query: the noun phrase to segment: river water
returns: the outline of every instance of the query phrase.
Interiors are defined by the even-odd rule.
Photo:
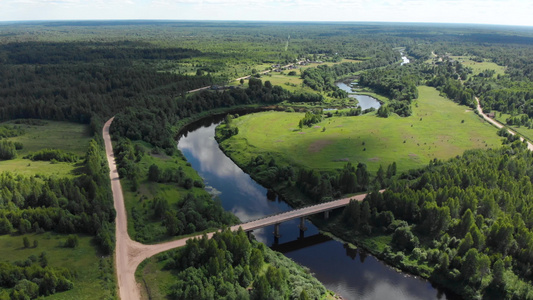
[[[282,223],[280,227],[281,236],[277,242],[273,237],[273,226],[252,232],[256,239],[281,252],[307,268],[329,289],[334,291],[346,299],[394,299],[398,300],[429,299],[451,299],[427,281],[398,272],[366,253],[348,248],[344,244],[321,235],[314,225],[306,221],[307,230],[302,237],[297,226],[299,222],[295,220],[290,222]],[[214,138],[215,127],[221,122],[222,117],[205,119],[186,128],[178,142],[178,147],[192,165],[205,180],[207,190],[219,197],[225,209],[234,213],[243,222],[292,209],[287,203],[272,195],[267,196],[267,189],[256,183],[220,150]]]
[[[374,108],[378,110],[381,105],[380,102],[376,99],[370,96],[365,95],[353,94],[352,89],[350,86],[343,82],[337,82],[336,85],[341,89],[349,93],[349,97],[354,98],[358,100],[358,104],[361,108],[363,110],[370,108]]]

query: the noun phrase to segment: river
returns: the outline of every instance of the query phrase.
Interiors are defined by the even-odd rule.
[[[354,98],[358,101],[358,104],[361,108],[363,110],[370,108],[374,108],[378,110],[381,105],[380,102],[376,99],[372,97],[367,95],[353,94],[352,89],[349,85],[343,82],[337,82],[336,85],[341,89],[349,93],[349,97]]]
[[[252,232],[256,239],[279,251],[310,270],[327,288],[334,291],[346,299],[395,299],[399,300],[426,299],[451,299],[427,281],[398,272],[366,253],[348,248],[344,244],[321,235],[314,225],[306,221],[307,230],[302,238],[298,226],[297,220],[280,224],[281,236],[276,244],[273,235],[273,226]],[[178,142],[178,147],[192,165],[205,180],[207,190],[219,197],[225,209],[232,212],[243,222],[292,209],[287,203],[272,195],[267,196],[267,189],[256,183],[220,150],[214,138],[215,128],[223,118],[209,118],[188,126]]]

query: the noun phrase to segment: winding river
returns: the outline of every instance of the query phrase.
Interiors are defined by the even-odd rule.
[[[351,98],[355,98],[358,102],[358,106],[360,106],[362,110],[363,110],[370,108],[380,109],[381,103],[376,99],[372,97],[367,95],[353,94],[352,89],[349,85],[343,82],[337,82],[336,85],[341,89],[345,91],[350,94],[348,96]]]
[[[280,224],[281,236],[278,241],[274,240],[272,227],[254,231],[256,239],[281,252],[307,268],[329,289],[334,291],[346,299],[395,299],[399,300],[428,299],[453,299],[427,281],[398,272],[366,253],[348,248],[342,243],[328,238],[320,233],[314,225],[306,221],[307,230],[301,237],[297,220]],[[267,193],[267,189],[256,183],[220,150],[214,138],[215,127],[221,122],[222,117],[205,119],[186,128],[179,140],[178,147],[192,165],[205,180],[207,190],[218,197],[225,209],[232,212],[243,222],[292,209],[289,205],[277,197]]]

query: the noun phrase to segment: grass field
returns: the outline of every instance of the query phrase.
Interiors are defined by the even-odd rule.
[[[458,105],[440,96],[437,90],[422,85],[419,89],[419,99],[413,105],[413,115],[404,119],[395,115],[385,119],[371,114],[355,117],[332,117],[302,131],[298,131],[298,122],[304,115],[299,113],[269,112],[247,115],[234,120],[234,124],[239,127],[239,134],[223,142],[223,146],[232,157],[241,162],[248,162],[251,156],[270,154],[278,161],[320,170],[330,170],[342,167],[348,161],[356,164],[360,162],[367,164],[369,170],[375,172],[381,165],[386,166],[395,161],[399,171],[422,167],[434,158],[445,159],[462,154],[466,149],[498,147],[501,143],[495,128],[483,121],[467,107]]]
[[[79,246],[75,248],[67,248],[60,246],[67,239],[67,235],[62,235],[48,232],[43,234],[11,235],[4,235],[0,236],[0,247],[2,254],[0,261],[11,263],[18,260],[25,260],[31,255],[39,256],[44,250],[47,253],[48,265],[54,267],[61,267],[69,269],[77,274],[73,280],[74,288],[68,291],[55,294],[47,297],[46,299],[111,299],[115,292],[113,284],[108,286],[109,282],[105,277],[112,276],[111,272],[104,275],[102,274],[108,271],[102,270],[102,266],[110,263],[104,260],[111,260],[111,257],[105,258],[100,258],[94,246],[91,245],[92,237],[79,235]],[[24,236],[28,237],[32,246],[35,239],[38,243],[37,247],[24,248],[22,240]]]
[[[41,126],[21,124],[14,124],[12,120],[3,124],[8,124],[21,127],[25,129],[26,134],[16,137],[8,138],[9,141],[19,142],[23,144],[23,149],[17,151],[17,158],[12,160],[0,161],[0,172],[7,171],[28,175],[33,175],[37,174],[63,176],[73,176],[72,172],[75,168],[75,164],[69,163],[57,163],[53,164],[46,161],[32,161],[27,159],[23,159],[23,156],[36,151],[47,148],[60,149],[77,155],[82,157],[86,151],[92,136],[87,125],[65,122],[45,121],[46,125]]]
[[[164,260],[158,260],[157,256],[149,258],[143,262],[136,272],[136,279],[140,284],[140,288],[143,299],[165,299],[171,290],[171,286],[175,284],[176,278],[173,274],[173,272],[164,268],[168,261]]]
[[[486,61],[482,62],[477,62],[473,60],[469,59],[471,58],[467,56],[454,56],[451,58],[453,58],[460,61],[464,66],[469,67],[473,69],[473,75],[477,75],[485,70],[492,70],[496,71],[493,77],[495,77],[498,75],[504,75],[505,69],[505,67],[498,65],[495,63]]]
[[[131,185],[127,180],[122,180],[125,204],[128,215],[128,231],[133,240],[136,235],[132,213],[132,208],[134,208],[143,215],[145,216],[145,225],[152,235],[153,241],[161,241],[169,237],[165,235],[166,231],[161,220],[157,220],[152,218],[151,200],[157,196],[167,199],[170,206],[172,207],[182,199],[186,194],[191,193],[195,195],[206,193],[203,188],[194,187],[189,190],[172,183],[158,183],[148,181],[148,169],[152,164],[156,164],[161,170],[166,169],[175,169],[182,168],[186,177],[196,180],[201,180],[201,178],[193,168],[187,164],[186,160],[176,155],[171,157],[164,154],[150,154],[152,147],[144,143],[140,143],[145,147],[146,153],[138,164],[140,168],[141,178],[139,187],[136,192],[131,191]]]
[[[25,147],[17,153],[21,156],[46,148],[60,149],[76,154],[80,156],[84,155],[86,151],[92,136],[89,131],[89,126],[81,124],[67,122],[45,121],[47,125],[41,126],[18,124],[13,124],[22,127],[26,130],[26,134],[18,137],[10,138],[7,140],[21,142]],[[11,124],[14,122],[12,121],[1,124]]]

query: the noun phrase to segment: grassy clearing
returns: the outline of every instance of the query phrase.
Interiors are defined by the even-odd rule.
[[[163,260],[159,260],[157,256],[146,259],[136,271],[136,280],[140,283],[141,289],[142,299],[165,299],[175,282],[175,277],[170,270],[165,270],[164,267],[167,261]]]
[[[477,62],[471,59],[470,57],[466,56],[454,56],[451,58],[458,60],[465,66],[469,67],[473,69],[473,75],[477,75],[482,72],[488,69],[489,70],[494,70],[495,72],[494,76],[492,77],[496,77],[499,75],[504,75],[505,71],[506,68],[495,63],[487,61],[481,62]]]
[[[194,187],[189,190],[172,183],[158,183],[148,181],[148,170],[151,165],[155,164],[161,169],[175,169],[182,168],[186,177],[196,180],[202,180],[195,170],[191,167],[183,157],[176,155],[171,157],[164,154],[152,154],[152,148],[150,145],[137,141],[144,146],[146,153],[138,164],[140,168],[141,178],[139,187],[136,192],[131,192],[131,186],[128,181],[122,179],[126,210],[128,214],[128,232],[133,239],[136,235],[133,221],[132,210],[134,208],[143,215],[148,217],[145,224],[153,234],[155,240],[163,240],[160,238],[167,238],[165,235],[166,230],[161,220],[152,218],[152,214],[151,200],[158,196],[167,199],[170,206],[172,207],[182,199],[187,194],[191,193],[197,195],[207,193],[203,188]]]
[[[21,142],[24,146],[23,150],[18,151],[19,156],[23,156],[36,151],[47,148],[58,149],[73,153],[80,156],[84,155],[86,151],[92,136],[89,131],[89,126],[75,123],[50,121],[45,121],[47,125],[39,126],[20,124],[16,124],[16,126],[20,126],[26,130],[26,134],[18,137],[9,138],[8,140],[16,142]],[[13,124],[13,121],[2,123],[3,124]]]
[[[113,297],[115,292],[113,285],[109,286],[107,281],[103,277],[102,265],[108,264],[112,257],[96,258],[100,256],[95,248],[91,243],[92,237],[79,235],[79,246],[75,248],[66,248],[61,246],[67,238],[67,235],[62,235],[48,232],[43,234],[11,235],[4,235],[0,236],[0,249],[2,249],[2,261],[11,263],[18,260],[25,260],[31,255],[39,256],[44,250],[47,254],[48,262],[49,266],[67,268],[77,274],[73,280],[74,286],[72,290],[51,295],[46,299],[108,299]],[[38,243],[38,247],[23,248],[23,244],[22,240],[24,236],[28,237],[32,246],[35,239]]]
[[[0,172],[8,171],[19,174],[27,175],[29,176],[39,174],[50,176],[65,177],[71,177],[75,175],[71,172],[75,169],[75,164],[62,162],[53,164],[47,161],[32,161],[28,159],[22,159],[20,154],[18,158],[11,160],[4,161],[0,161]]]
[[[87,125],[66,122],[46,121],[46,125],[41,126],[21,124],[14,124],[15,121],[10,121],[1,124],[6,124],[23,127],[27,133],[21,136],[6,139],[15,142],[19,142],[23,144],[23,149],[17,151],[17,158],[12,160],[0,161],[0,172],[9,171],[26,175],[31,175],[40,174],[49,176],[53,175],[62,177],[67,176],[74,176],[72,172],[76,167],[73,163],[52,163],[45,161],[32,161],[21,157],[45,148],[60,149],[80,156],[84,156],[92,136]]]
[[[419,98],[413,106],[413,115],[404,119],[395,115],[388,118],[379,118],[372,114],[355,117],[332,117],[302,131],[298,130],[298,122],[304,115],[300,113],[268,112],[243,116],[233,121],[239,129],[239,134],[223,142],[224,147],[232,157],[240,162],[247,163],[253,156],[269,154],[275,157],[276,161],[321,170],[330,170],[342,167],[348,161],[355,163],[364,162],[370,171],[377,171],[380,165],[387,165],[395,161],[399,171],[422,167],[434,158],[445,159],[462,154],[466,149],[498,147],[501,143],[500,138],[496,134],[496,129],[482,120],[467,107],[458,105],[440,96],[437,90],[422,85],[419,89]]]

